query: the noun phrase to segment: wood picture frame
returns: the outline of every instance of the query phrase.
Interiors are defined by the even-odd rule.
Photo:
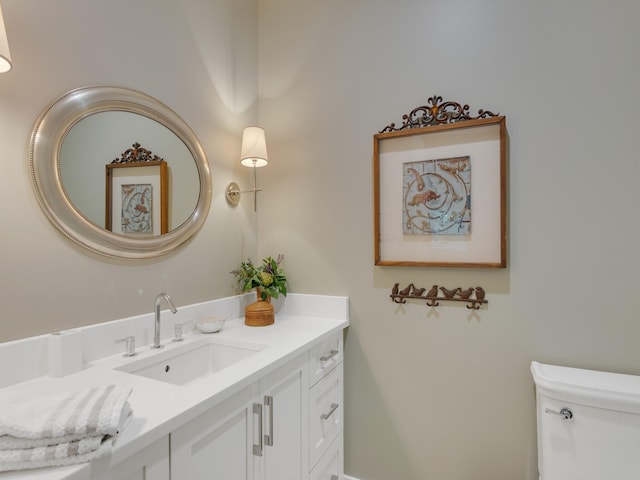
[[[413,266],[505,268],[507,252],[506,211],[507,180],[506,165],[506,117],[480,110],[477,118],[470,118],[467,113],[468,107],[452,102],[440,103],[441,97],[430,98],[431,106],[419,107],[404,117],[404,125],[399,128],[392,124],[373,137],[374,217],[375,266]]]
[[[168,187],[167,162],[162,160],[133,163],[114,163],[106,165],[106,199],[105,228],[115,233],[142,237],[162,235],[168,232]]]

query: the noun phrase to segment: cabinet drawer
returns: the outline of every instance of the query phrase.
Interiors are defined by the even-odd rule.
[[[339,480],[343,478],[343,437],[341,433],[335,441],[331,445],[310,474],[309,480]]]
[[[310,354],[310,386],[314,385],[339,364],[342,362],[343,350],[342,331],[340,333],[332,336],[322,342],[311,349]]]
[[[343,424],[343,372],[341,366],[334,369],[311,389],[309,393],[310,409],[309,437],[310,459],[310,467],[313,468],[332,443],[342,432]]]

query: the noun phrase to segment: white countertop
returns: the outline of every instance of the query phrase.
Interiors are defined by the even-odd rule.
[[[24,392],[25,398],[94,386],[113,384],[133,387],[129,402],[133,410],[133,418],[115,440],[110,464],[114,465],[164,437],[177,428],[236,392],[247,386],[332,334],[342,331],[348,324],[348,306],[343,318],[325,318],[301,315],[299,311],[278,313],[274,325],[263,327],[249,327],[244,324],[242,317],[227,321],[221,332],[206,335],[195,331],[185,334],[183,342],[162,341],[166,351],[206,337],[252,342],[269,345],[265,349],[219,372],[192,383],[182,386],[154,380],[112,369],[114,365],[120,365],[129,361],[120,354],[85,364],[81,371],[60,378],[39,377],[0,390],[11,389],[12,395],[17,391]],[[0,479],[71,480],[91,478],[91,464],[81,464],[73,466],[0,473]],[[148,344],[136,348],[140,354],[130,360],[135,361],[146,355],[153,355]]]

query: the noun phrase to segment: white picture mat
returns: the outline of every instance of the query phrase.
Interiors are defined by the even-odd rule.
[[[437,262],[450,263],[501,263],[501,144],[499,123],[483,126],[446,130],[439,132],[384,138],[379,141],[380,261]],[[402,235],[402,208],[403,196],[402,187],[403,163],[462,156],[471,156],[471,204],[472,230],[470,236],[459,237],[438,235]]]
[[[151,184],[153,190],[152,203],[153,213],[152,217],[153,225],[153,235],[161,235],[161,179],[159,166],[135,166],[137,167],[113,168],[111,172],[112,179],[111,180],[111,199],[112,203],[111,216],[111,226],[112,232],[122,234],[122,196],[121,191],[122,185],[135,184]],[[135,236],[142,236],[139,233]]]

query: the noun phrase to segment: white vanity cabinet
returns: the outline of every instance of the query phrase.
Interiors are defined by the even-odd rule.
[[[343,448],[343,338],[341,332],[330,337],[310,351],[310,377],[309,402],[310,406],[309,421],[309,458],[310,480],[335,480],[343,478],[343,467],[344,463]]]
[[[327,451],[313,469],[310,474],[309,480],[341,480],[343,477],[343,436],[341,432],[337,439],[329,447]]]
[[[307,433],[305,420],[308,416],[308,382],[307,353],[266,375],[258,382],[235,394],[171,433],[171,478],[192,480],[218,478],[228,480],[299,480],[305,477],[307,464],[303,438]]]
[[[43,480],[339,480],[343,479],[343,335],[350,322],[348,297],[320,296],[290,293],[281,307],[277,321],[267,328],[246,327],[241,314],[246,298],[238,296],[182,307],[173,325],[202,316],[204,312],[232,312],[222,331],[211,337],[195,331],[185,335],[182,342],[169,342],[171,328],[165,327],[164,351],[138,347],[136,358],[123,357],[118,339],[128,335],[138,339],[150,338],[154,323],[154,313],[78,328],[82,341],[82,369],[61,377],[52,377],[46,362],[20,362],[20,368],[0,370],[0,396],[5,392],[30,398],[65,391],[71,392],[97,385],[126,385],[133,389],[128,401],[133,411],[133,420],[114,441],[111,453],[90,463],[42,469],[0,472],[1,480],[30,480],[36,477]],[[201,360],[194,354],[206,340],[207,345],[233,346],[250,352],[239,361],[214,372],[204,372],[195,380],[182,384],[177,379],[181,373],[164,360],[181,357],[187,367],[200,366]],[[49,347],[49,335],[0,344],[0,359],[39,358]],[[141,365],[159,365],[176,373],[175,379],[150,377],[145,369],[132,371],[131,361]],[[182,373],[193,373],[188,367]]]
[[[171,433],[171,478],[195,480],[217,478],[229,480],[334,480],[343,478],[343,358],[342,332],[339,332],[265,376],[255,383],[228,398]]]
[[[171,478],[195,480],[209,478],[222,478],[232,480],[250,480],[254,478],[254,471],[252,447],[253,433],[253,406],[258,394],[257,384],[242,390],[179,428],[171,434]]]
[[[150,445],[140,452],[131,456],[123,461],[105,471],[101,471],[101,465],[100,461],[96,461],[95,470],[92,465],[91,480],[170,480],[169,465],[169,438],[166,436]]]
[[[261,393],[263,409],[263,423],[264,427],[262,456],[256,463],[256,470],[261,470],[255,478],[265,480],[299,480],[305,477],[308,462],[305,447],[305,438],[307,433],[306,422],[308,414],[308,355],[305,353],[289,364],[264,377],[261,381]]]

